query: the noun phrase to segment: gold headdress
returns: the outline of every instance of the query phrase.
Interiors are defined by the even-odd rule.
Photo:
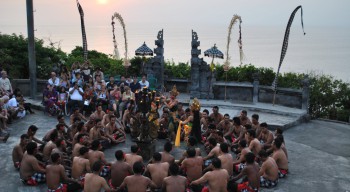
[[[170,95],[175,96],[175,97],[179,95],[179,91],[178,93],[177,89],[175,84],[170,92]]]
[[[194,111],[200,111],[200,108],[201,106],[198,99],[196,98],[194,98],[193,103],[191,105],[191,110]]]

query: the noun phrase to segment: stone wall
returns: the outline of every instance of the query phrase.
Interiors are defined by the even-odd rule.
[[[216,82],[215,82],[213,87],[214,97],[215,99],[224,100],[225,98],[225,85],[226,87],[226,100],[236,101],[253,102],[253,85],[250,83],[226,82],[228,83],[218,81]]]
[[[285,88],[278,88],[275,100],[275,104],[294,108],[302,108],[302,90],[293,89]],[[258,102],[267,103],[272,103],[274,91],[268,86],[259,86],[258,97]]]
[[[15,79],[11,80],[12,87],[15,89],[15,88],[19,88],[24,96],[30,96],[30,80],[28,79]],[[37,81],[37,92],[38,94],[43,92],[44,87],[46,86],[47,80],[43,80],[39,79]]]

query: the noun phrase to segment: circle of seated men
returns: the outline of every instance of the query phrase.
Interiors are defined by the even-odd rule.
[[[281,129],[277,129],[273,134],[266,123],[259,123],[259,117],[256,113],[249,119],[246,111],[242,111],[240,116],[232,118],[227,114],[223,115],[219,113],[219,109],[216,105],[209,116],[209,110],[203,110],[200,114],[200,127],[201,137],[199,141],[193,134],[186,135],[184,126],[193,124],[193,114],[191,109],[184,110],[182,104],[177,102],[175,109],[172,103],[177,97],[165,99],[161,116],[154,118],[153,116],[147,121],[155,121],[157,139],[167,139],[162,152],[155,152],[152,159],[147,164],[139,154],[140,150],[137,145],[130,146],[131,153],[126,153],[120,150],[115,151],[115,161],[109,162],[105,159],[104,149],[123,143],[129,133],[134,137],[140,136],[133,129],[141,123],[142,114],[129,106],[121,117],[116,116],[112,106],[104,112],[102,105],[98,105],[88,119],[77,107],[70,117],[69,125],[67,125],[63,115],[58,115],[56,127],[48,131],[42,140],[38,139],[35,135],[39,128],[33,125],[28,128],[27,133],[21,135],[20,143],[14,147],[12,156],[15,169],[19,169],[20,179],[25,185],[34,186],[46,182],[49,191],[99,191],[103,189],[107,191],[170,191],[242,191],[246,192],[259,191],[262,187],[271,188],[277,186],[280,178],[284,178],[288,173],[288,156]],[[171,154],[177,126],[181,129],[181,139],[188,145],[181,158],[177,159]],[[191,132],[196,128],[192,127]]]

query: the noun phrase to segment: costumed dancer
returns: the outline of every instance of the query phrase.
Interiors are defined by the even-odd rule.
[[[169,122],[168,131],[168,137],[170,141],[174,141],[175,137],[175,132],[178,130],[175,130],[177,122],[176,112],[177,112],[178,105],[178,101],[176,97],[180,94],[179,93],[177,90],[176,85],[174,85],[172,89],[169,93],[170,93],[170,100],[168,100],[164,102],[165,106],[169,108],[170,112]]]
[[[200,116],[200,108],[201,106],[198,99],[196,98],[194,98],[193,102],[191,105],[191,116],[190,116],[181,124],[185,125],[184,128],[184,140],[188,141],[188,136],[190,135],[194,137],[199,143],[202,139],[201,135]]]

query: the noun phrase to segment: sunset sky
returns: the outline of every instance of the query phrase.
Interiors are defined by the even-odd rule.
[[[201,23],[209,25],[217,23],[227,23],[234,13],[241,15],[244,20],[245,25],[285,25],[292,10],[299,5],[303,5],[305,22],[309,26],[350,26],[350,1],[346,0],[323,1],[317,0],[281,1],[283,0],[146,0],[79,0],[84,9],[86,17],[86,23],[93,25],[102,25],[109,22],[112,13],[118,12],[123,16],[125,21],[133,23],[143,22],[164,24],[181,23],[188,25],[197,23]],[[35,23],[38,25],[75,25],[79,24],[78,15],[75,0],[34,0],[35,14]],[[0,25],[19,25],[26,24],[26,0],[0,0]]]

